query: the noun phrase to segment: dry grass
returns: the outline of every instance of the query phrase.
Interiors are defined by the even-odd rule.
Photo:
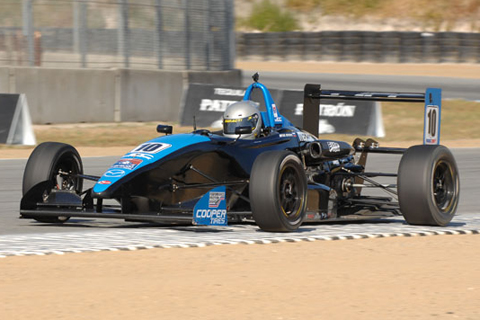
[[[306,13],[311,12],[316,10],[320,10],[322,15],[343,16],[347,16],[355,18],[366,18],[370,17],[402,19],[420,22],[426,28],[432,28],[437,31],[443,26],[446,30],[450,30],[454,28],[455,24],[469,22],[471,31],[480,29],[480,0],[463,0],[459,1],[443,0],[438,0],[434,1],[428,0],[285,0],[285,4],[291,9]]]
[[[81,147],[95,147],[134,146],[158,136],[156,129],[157,123],[149,122],[145,123],[78,124],[33,126],[34,128],[38,143],[49,141],[55,141],[67,143]],[[382,110],[386,134],[385,138],[378,139],[382,144],[394,142],[415,142],[422,143],[423,135],[423,105],[418,103],[411,104],[405,103],[382,103]],[[443,102],[442,113],[441,140],[449,140],[480,139],[480,103],[460,100],[448,100]],[[356,136],[346,135],[322,135],[322,138],[349,141],[353,141]],[[175,133],[192,132],[192,127],[182,127],[177,124],[173,124]],[[11,148],[19,148],[10,146],[0,145],[0,149]]]
[[[90,124],[54,125],[49,125],[35,126],[35,132],[39,143],[46,141],[58,141],[80,146],[133,146],[154,138],[159,135],[156,131],[156,127],[158,123],[148,122],[140,122],[136,123],[112,123]],[[193,129],[189,127],[182,127],[171,123],[175,128],[174,133],[188,132]]]

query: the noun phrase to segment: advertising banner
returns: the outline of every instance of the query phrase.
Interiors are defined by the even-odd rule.
[[[384,131],[380,105],[378,102],[366,101],[338,100],[323,99],[320,101],[319,128],[319,134],[341,134],[364,135],[379,137],[384,137]],[[303,91],[285,90],[282,95],[282,99],[279,105],[280,113],[292,122],[296,126],[301,127],[303,122]]]
[[[320,109],[319,134],[331,134],[335,133],[342,134],[365,135],[379,137],[384,137],[384,132],[380,104],[376,102],[364,101],[349,101],[321,99]],[[183,126],[193,125],[195,116],[195,122],[198,128],[210,127],[215,128],[222,128],[222,119],[223,113],[230,104],[242,100],[245,92],[245,88],[237,87],[227,87],[199,84],[191,84],[187,91],[181,122]],[[274,90],[269,90],[281,114],[292,122],[296,127],[302,127],[303,111],[303,91],[291,90]],[[265,111],[264,101],[260,90],[255,90],[252,95],[252,100],[259,103],[261,111]]]
[[[197,127],[204,127],[222,128],[222,117],[225,110],[231,104],[243,100],[244,93],[246,88],[238,87],[227,87],[215,85],[195,84],[190,84],[187,90],[181,122],[181,126],[189,126],[193,125],[194,116]],[[265,111],[265,106],[263,97],[260,90],[255,90],[252,94],[251,100],[259,103],[261,111]],[[270,90],[273,100],[277,102],[280,98],[281,91],[277,90]]]

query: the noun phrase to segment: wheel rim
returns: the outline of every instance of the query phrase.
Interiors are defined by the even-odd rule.
[[[52,173],[53,173],[52,179],[55,183],[55,188],[62,190],[77,190],[77,178],[75,178],[70,175],[65,175],[65,173],[74,174],[80,173],[78,167],[73,159],[66,159],[56,165]]]
[[[50,180],[54,183],[54,188],[60,190],[67,190],[74,191],[77,193],[81,192],[79,184],[80,179],[70,176],[80,173],[80,168],[78,163],[75,158],[71,157],[62,157],[55,165],[52,171]],[[69,218],[65,216],[58,216],[56,219],[60,222],[66,222]],[[49,191],[45,191],[43,197],[44,202],[48,199]]]
[[[440,161],[436,166],[434,170],[433,179],[433,194],[436,205],[441,212],[448,212],[452,207],[455,201],[456,189],[457,189],[456,182],[452,168],[450,164],[444,161]]]
[[[79,184],[79,179],[71,176],[70,174],[80,174],[80,168],[78,162],[74,158],[68,157],[62,157],[54,166],[50,174],[50,180],[54,184],[54,189],[61,190],[67,190],[74,191],[77,193],[81,192]],[[42,202],[47,202],[51,190],[44,190],[42,197]],[[67,219],[64,217],[59,217],[59,220]],[[68,173],[68,175],[65,174]]]
[[[290,221],[294,221],[298,219],[301,213],[303,205],[304,198],[302,193],[304,192],[300,177],[297,171],[291,166],[286,166],[282,171],[280,175],[279,192],[279,198],[281,207],[284,215]]]
[[[74,158],[70,157],[63,157],[56,163],[51,173],[50,179],[54,184],[55,188],[61,190],[68,190],[73,191],[80,192],[79,187],[79,179],[71,176],[71,175],[75,175],[80,173],[80,169],[78,163]]]

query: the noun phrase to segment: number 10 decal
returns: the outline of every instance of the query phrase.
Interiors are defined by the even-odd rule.
[[[433,145],[439,144],[439,118],[440,114],[439,111],[439,107],[435,105],[427,105],[425,112],[425,122],[424,143],[427,144],[435,144]]]
[[[157,153],[170,147],[172,146],[169,144],[164,143],[148,142],[150,143],[145,143],[139,146],[130,152],[137,153],[135,152],[147,153],[152,154]]]
[[[427,88],[425,94],[425,98],[424,131],[424,144],[429,145],[439,145],[440,141],[440,137],[441,109],[441,102],[442,90],[438,88]]]

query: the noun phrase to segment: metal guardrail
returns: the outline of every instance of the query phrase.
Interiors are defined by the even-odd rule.
[[[321,32],[292,32],[270,33],[237,33],[236,39],[237,49],[237,58],[248,60],[299,60],[332,61],[377,62],[404,63],[480,63],[480,33],[440,32],[436,33],[408,32],[380,32],[358,31],[323,31]]]
[[[151,68],[169,70],[209,70],[216,71],[233,69],[235,46],[234,35],[233,0],[73,0],[69,1],[47,0],[0,1],[0,66],[35,66],[69,68]]]

